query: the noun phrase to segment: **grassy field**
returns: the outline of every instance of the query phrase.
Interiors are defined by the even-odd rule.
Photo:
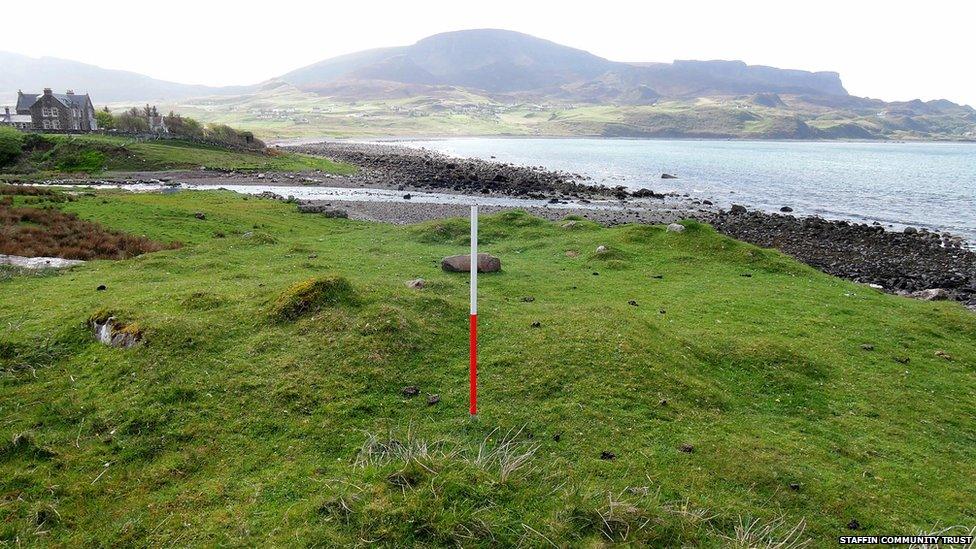
[[[972,140],[976,135],[973,120],[957,115],[918,115],[908,119],[901,117],[879,118],[875,108],[835,109],[808,102],[803,96],[783,95],[784,104],[764,105],[747,96],[723,96],[682,99],[663,99],[651,105],[599,105],[528,99],[523,101],[495,98],[456,88],[438,91],[435,95],[391,98],[325,97],[283,84],[267,87],[250,95],[196,98],[162,106],[162,110],[175,110],[207,123],[221,123],[247,129],[264,138],[322,137],[451,136],[462,135],[683,137],[765,139],[903,139],[908,140],[957,139]],[[131,105],[115,105],[114,110],[123,110]]]
[[[246,171],[305,171],[320,170],[327,173],[346,174],[356,171],[352,165],[333,162],[324,158],[278,151],[273,149],[249,152],[229,149],[197,143],[174,140],[145,141],[122,137],[99,135],[44,135],[39,147],[34,150],[26,150],[6,171],[11,173],[45,175],[56,173],[99,173],[125,171],[152,171],[201,168]]]
[[[503,273],[481,275],[481,414],[475,421],[467,416],[467,276],[441,272],[439,258],[466,250],[467,222],[456,220],[400,227],[298,214],[291,205],[225,193],[131,194],[104,192],[53,205],[116,230],[185,246],[121,261],[94,261],[58,275],[0,278],[0,543],[27,546],[333,546],[337,545],[598,546],[624,541],[653,546],[772,546],[771,540],[833,547],[839,534],[911,534],[976,523],[976,317],[957,304],[910,301],[824,275],[771,251],[736,242],[692,222],[681,235],[638,224],[607,229],[582,221],[568,228],[515,212],[482,219],[482,248],[502,258]],[[138,327],[145,340],[132,350],[111,349],[94,341],[86,321],[107,313]],[[404,286],[418,276],[428,281],[421,291]],[[404,386],[419,387],[418,397],[403,396]]]

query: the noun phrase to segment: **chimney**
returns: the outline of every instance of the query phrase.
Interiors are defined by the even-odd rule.
[[[68,89],[67,91],[66,89],[66,95],[74,95],[74,91],[72,89]]]
[[[50,88],[44,88],[43,93],[45,96],[49,96],[52,95],[52,89]]]
[[[10,115],[10,109],[9,107],[5,107],[5,114],[8,118]]]

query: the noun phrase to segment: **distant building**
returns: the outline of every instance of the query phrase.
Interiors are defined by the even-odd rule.
[[[32,118],[29,114],[25,115],[11,113],[10,107],[4,107],[4,113],[0,114],[0,126],[9,126],[21,130],[29,130],[32,126]]]
[[[54,94],[50,88],[45,88],[42,94],[28,94],[18,91],[18,98],[16,108],[16,115],[29,115],[31,119],[31,129],[38,130],[60,130],[88,132],[98,130],[94,107],[88,94],[76,94],[70,89],[64,94]]]

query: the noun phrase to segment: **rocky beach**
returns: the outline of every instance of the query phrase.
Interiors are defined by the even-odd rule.
[[[878,225],[750,210],[740,204],[723,210],[706,200],[675,193],[591,184],[585,175],[548,170],[540,166],[522,166],[486,160],[456,158],[428,150],[392,144],[329,142],[282,147],[288,150],[355,164],[360,169],[353,175],[336,175],[312,172],[290,174],[223,171],[206,169],[160,173],[134,173],[107,179],[49,180],[51,184],[161,185],[170,187],[199,188],[269,187],[273,190],[254,192],[269,198],[298,202],[300,210],[312,213],[399,224],[466,215],[468,204],[477,200],[486,214],[516,208],[553,221],[573,215],[609,226],[627,223],[667,224],[687,218],[710,224],[725,235],[760,246],[777,249],[824,272],[880,288],[884,291],[926,299],[952,299],[976,309],[976,255],[961,237],[919,229],[890,230]],[[309,195],[324,189],[385,190],[382,200],[375,196],[309,199],[292,196],[298,189]]]

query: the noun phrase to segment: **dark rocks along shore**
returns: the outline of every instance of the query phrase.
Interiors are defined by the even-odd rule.
[[[725,235],[760,246],[778,249],[791,256],[826,273],[864,283],[881,286],[885,291],[906,295],[936,288],[946,290],[938,296],[963,302],[971,308],[976,307],[976,253],[964,247],[961,240],[946,233],[942,234],[910,228],[901,232],[885,231],[882,226],[827,220],[815,217],[798,218],[793,216],[758,212],[736,208],[734,212],[721,212],[705,220]]]
[[[307,154],[319,155],[358,166],[365,172],[364,176],[371,183],[379,186],[494,194],[537,199],[564,198],[612,197],[623,198],[630,196],[623,187],[610,187],[588,184],[584,176],[537,167],[530,167],[473,159],[455,158],[431,151],[400,146],[330,142],[290,147],[288,149]]]

